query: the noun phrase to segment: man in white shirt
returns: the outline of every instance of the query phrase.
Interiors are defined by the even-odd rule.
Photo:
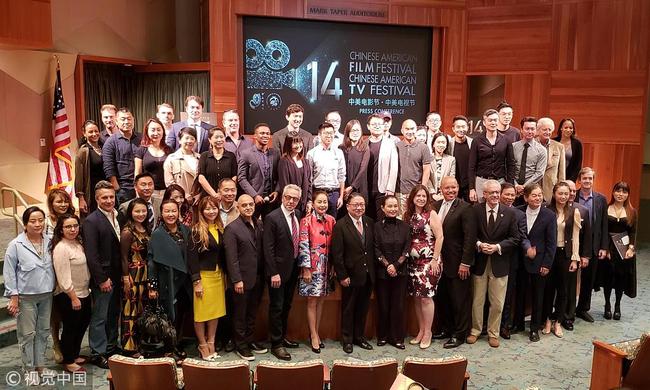
[[[339,111],[329,111],[325,117],[325,122],[331,124],[334,129],[334,134],[332,142],[332,147],[337,148],[342,144],[343,140],[343,133],[340,132],[340,128],[342,123],[342,120]],[[314,146],[318,145],[321,141],[319,135],[313,138]]]
[[[319,125],[319,137],[322,142],[312,149],[307,154],[307,159],[310,165],[312,174],[312,180],[314,191],[318,190],[325,191],[328,196],[328,208],[327,213],[336,218],[337,211],[343,204],[343,196],[345,187],[346,171],[346,167],[344,157],[342,150],[333,146],[334,128],[332,124],[326,122]]]

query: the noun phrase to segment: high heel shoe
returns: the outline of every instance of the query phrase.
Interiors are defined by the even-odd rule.
[[[621,314],[620,305],[615,305],[615,307],[613,315],[613,319],[618,321],[619,320],[621,319]]]
[[[197,346],[201,359],[207,361],[211,361],[214,359],[212,354],[210,353],[209,348],[207,343],[205,344],[200,344]]]
[[[557,321],[556,321],[553,323],[552,330],[553,333],[556,337],[561,338],[563,337],[563,332],[559,322]]]
[[[418,333],[418,336],[417,336],[409,341],[409,344],[414,345],[420,344],[422,340],[422,337],[418,338],[419,335]]]
[[[431,338],[431,334],[428,338],[425,336],[424,335],[420,343],[420,349],[427,349],[431,344],[432,336]]]
[[[546,320],[545,326],[544,327],[542,331],[542,334],[547,335],[551,332],[551,325],[552,325],[550,320]]]
[[[605,319],[610,320],[612,319],[612,315],[611,308],[610,304],[606,304],[604,309],[604,313],[603,315]]]
[[[210,352],[210,357],[213,359],[219,358],[221,356],[216,352],[215,347],[215,343],[213,342],[207,342],[208,348],[209,354]]]

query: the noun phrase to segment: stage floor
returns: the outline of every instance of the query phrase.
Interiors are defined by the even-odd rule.
[[[589,385],[593,347],[591,343],[594,339],[615,342],[639,337],[642,332],[650,330],[650,312],[647,307],[650,300],[650,248],[644,246],[637,260],[638,284],[638,295],[636,299],[622,298],[622,321],[604,320],[602,316],[604,301],[602,292],[595,293],[592,303],[592,314],[596,321],[593,325],[579,320],[575,323],[575,332],[565,331],[563,340],[551,335],[542,336],[540,343],[530,343],[526,334],[513,335],[511,340],[501,340],[501,346],[497,349],[490,348],[485,337],[472,346],[466,344],[453,350],[444,350],[440,341],[434,343],[427,351],[408,345],[406,350],[400,351],[390,346],[378,347],[369,352],[356,348],[350,356],[343,353],[338,342],[326,339],[326,348],[317,356],[304,344],[298,350],[290,350],[295,361],[320,358],[330,365],[334,359],[350,358],[368,360],[389,357],[396,358],[401,363],[406,356],[437,357],[459,354],[467,357],[469,361],[468,370],[471,376],[469,387],[475,389],[524,389],[528,387],[537,387],[541,389],[587,389]],[[4,381],[7,372],[15,369],[20,357],[17,344],[0,349],[0,381]],[[107,389],[106,371],[88,365],[87,388]],[[262,359],[277,360],[270,354],[257,355],[257,360],[251,363],[251,368]],[[222,356],[224,360],[238,359],[237,354],[229,353]],[[196,356],[196,349],[188,347],[188,354]],[[65,388],[84,388],[68,383]],[[88,353],[86,341],[81,353]],[[51,365],[51,369],[60,369],[55,365]]]

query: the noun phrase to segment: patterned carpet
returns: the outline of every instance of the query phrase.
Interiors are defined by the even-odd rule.
[[[530,343],[526,334],[513,335],[512,340],[501,340],[501,348],[491,349],[484,338],[472,346],[464,345],[452,351],[442,349],[442,342],[437,342],[425,351],[409,345],[405,351],[400,351],[390,346],[378,347],[368,353],[357,348],[352,355],[344,355],[338,342],[327,340],[325,348],[320,355],[313,354],[306,345],[291,351],[295,361],[320,358],[329,364],[335,359],[350,358],[368,360],[391,356],[402,362],[405,356],[437,357],[459,354],[466,356],[469,361],[468,370],[471,376],[469,387],[473,389],[524,389],[530,387],[545,389],[587,389],[589,385],[593,347],[591,341],[595,339],[613,342],[636,338],[645,330],[650,330],[650,312],[647,305],[650,300],[650,250],[643,248],[637,260],[638,274],[638,295],[636,299],[623,298],[621,321],[606,320],[602,317],[604,302],[602,293],[595,293],[592,303],[592,313],[596,321],[593,325],[579,320],[575,323],[576,330],[572,332],[565,331],[563,340],[551,335],[541,335],[542,339],[540,343]],[[20,358],[18,347],[15,345],[0,349],[0,382],[8,370],[14,369]],[[98,389],[107,389],[106,371],[88,365],[89,373],[87,384]],[[238,359],[233,352],[222,356],[223,360]],[[276,360],[271,354],[258,356],[258,360],[265,359]],[[191,355],[196,354],[195,349],[187,348]],[[83,388],[69,384],[64,388]],[[86,348],[81,353],[88,353]],[[51,369],[59,369],[53,365]]]

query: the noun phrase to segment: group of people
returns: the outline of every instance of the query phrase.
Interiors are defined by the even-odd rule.
[[[184,106],[189,119],[173,123],[173,108],[164,102],[138,135],[130,109],[106,105],[101,108],[102,126],[89,120],[83,124],[84,140],[76,156],[75,194],[79,201],[78,216],[69,193],[55,189],[48,194],[48,211],[32,206],[23,213],[25,231],[8,245],[3,273],[10,312],[18,317],[18,337],[25,369],[42,371],[48,336],[53,335],[55,358],[69,372],[84,370],[79,352],[84,333],[89,330],[90,362],[106,369],[108,356],[115,353],[151,355],[156,349],[138,324],[146,307],[156,307],[181,341],[184,320],[192,317],[200,357],[214,361],[222,347],[249,361],[268,349],[254,338],[256,316],[264,288],[269,288],[268,333],[272,355],[290,361],[289,349],[300,345],[287,337],[288,319],[295,291],[306,298],[310,348],[317,354],[324,346],[319,334],[324,298],[335,289],[341,288],[341,341],[344,352],[373,348],[364,334],[372,291],[377,298],[377,344],[405,349],[405,299],[412,296],[419,333],[408,342],[426,350],[435,338],[446,339],[445,349],[475,343],[486,330],[490,347],[499,347],[499,340],[524,329],[526,294],[531,292],[532,312],[528,338],[539,342],[539,331],[562,338],[564,329],[573,330],[575,316],[592,323],[590,308],[592,289],[603,288],[606,299],[605,318],[621,320],[621,295],[635,296],[635,234],[637,213],[630,203],[630,187],[624,182],[616,183],[610,201],[593,189],[595,172],[582,164],[582,148],[572,119],[562,119],[556,139],[551,139],[555,123],[549,118],[523,117],[520,130],[510,125],[513,109],[506,103],[483,113],[483,132],[467,137],[469,121],[463,116],[453,117],[452,136],[442,132],[440,114],[428,113],[425,126],[408,119],[401,124],[401,139],[391,133],[392,119],[390,112],[374,113],[366,119],[367,138],[359,120],[349,120],[341,132],[341,116],[336,110],[327,113],[315,136],[302,128],[304,109],[295,103],[286,108],[287,127],[272,133],[267,123],[255,124],[252,140],[242,135],[237,111],[225,111],[221,128],[202,122],[203,99],[189,95]],[[170,352],[183,359],[185,353],[180,342]],[[579,299],[576,306],[577,272],[581,273]],[[616,291],[613,313],[610,302],[611,290]]]

